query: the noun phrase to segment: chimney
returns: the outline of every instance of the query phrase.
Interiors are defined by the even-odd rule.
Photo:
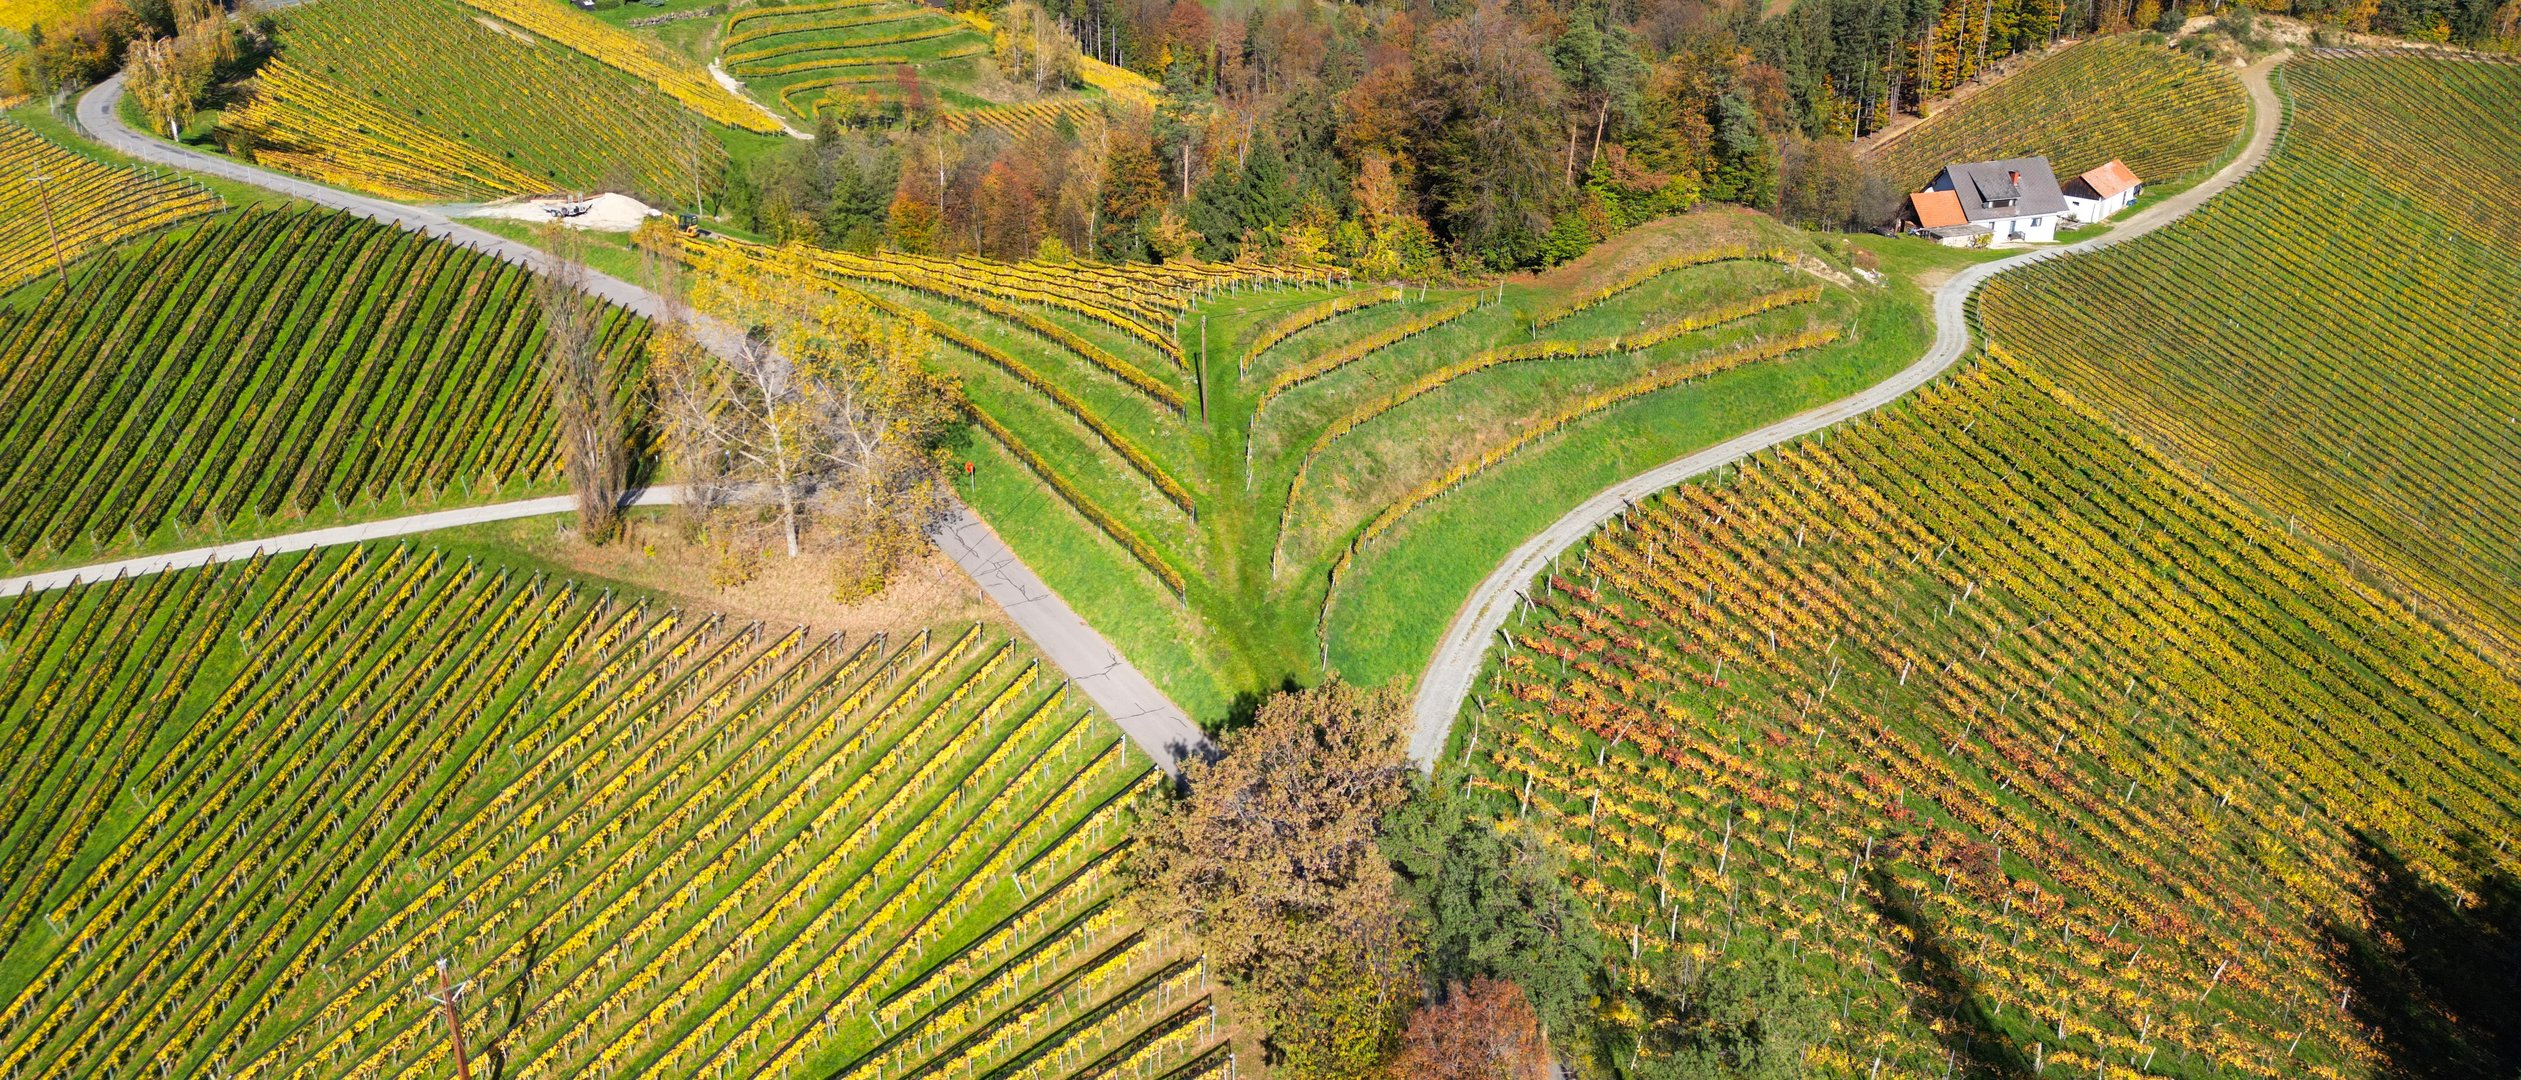
[[[2009,171],[2009,179],[2012,184],[2019,185],[2021,181],[2022,175],[2018,170]]]

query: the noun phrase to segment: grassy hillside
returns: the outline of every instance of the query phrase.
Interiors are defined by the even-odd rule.
[[[2521,655],[2521,377],[2521,132],[2510,106],[2521,99],[2521,66],[2403,58],[2326,59],[2313,54],[2280,69],[2293,106],[2283,141],[2269,165],[2177,226],[2131,244],[1996,280],[1983,295],[1982,316],[1992,336],[2195,471],[2342,554],[2349,561],[2507,658]]]
[[[259,523],[404,494],[497,489],[514,480],[549,480],[556,466],[535,375],[541,315],[526,271],[449,244],[330,212],[251,212],[226,216],[78,267],[68,290],[54,289],[21,311],[0,311],[0,547],[11,560],[56,553],[77,556]],[[630,367],[647,332],[643,319],[614,314],[602,329],[613,364]]]
[[[2130,36],[2090,40],[2044,58],[1980,92],[1942,109],[1874,154],[1889,179],[1910,191],[1921,187],[1946,163],[2018,156],[2047,156],[2061,182],[2116,157],[2151,184],[2170,181],[2212,162],[2246,129],[2247,95],[2234,75],[2163,47],[2143,45]]]
[[[0,1073],[73,1079],[152,1071],[237,1077],[452,1075],[431,961],[444,957],[459,983],[472,1066],[506,1076],[1154,1076],[1194,1061],[1217,1037],[1201,962],[1125,914],[1116,873],[1133,799],[1161,776],[1021,645],[973,625],[844,639],[720,617],[416,547],[350,547],[0,601],[0,708],[8,728]]]
[[[222,124],[245,135],[258,162],[352,188],[415,202],[463,200],[575,190],[623,189],[664,205],[685,205],[717,185],[726,157],[722,144],[672,97],[631,77],[446,0],[319,0],[285,11],[279,58],[266,65],[251,103],[226,115]]]
[[[1644,230],[1569,268],[1496,288],[1402,288],[1315,282],[1250,289],[1225,278],[1170,292],[1128,279],[1158,271],[820,255],[817,272],[936,332],[942,365],[959,377],[979,422],[963,455],[978,467],[963,491],[1030,563],[1195,715],[1221,719],[1237,696],[1336,670],[1365,681],[1410,677],[1463,597],[1513,544],[1616,478],[1871,382],[1913,358],[1925,339],[1920,297],[1910,287],[1860,284],[1840,254],[1758,215],[1711,212]]]
[[[0,294],[95,251],[186,219],[217,211],[221,200],[202,186],[152,170],[113,167],[70,151],[5,118],[0,118]]]
[[[1450,757],[1504,829],[1536,836],[1565,861],[1632,999],[1666,999],[1697,971],[1779,954],[1806,985],[1790,995],[1821,1041],[1808,1062],[1828,1076],[2500,1076],[2494,1017],[2508,1015],[2521,958],[2512,930],[2521,863],[2521,686],[2397,606],[2378,600],[2318,552],[2155,459],[2028,370],[1999,359],[1944,381],[1881,416],[1641,504],[1538,581],[1456,731]],[[1595,1049],[1621,1062],[1673,1052],[1670,1035],[1631,1029],[1637,1012],[1606,1006]]]

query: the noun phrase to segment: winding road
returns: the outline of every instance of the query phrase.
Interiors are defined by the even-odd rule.
[[[1934,294],[1935,343],[1918,361],[1865,390],[1637,474],[1600,492],[1521,545],[1474,591],[1447,629],[1416,689],[1410,754],[1431,771],[1493,640],[1529,582],[1549,563],[1636,500],[1761,451],[1885,406],[1928,382],[1961,358],[1970,344],[1966,305],[1978,286],[1999,273],[2124,242],[2176,220],[2246,176],[2269,157],[2281,128],[2282,109],[2268,78],[2283,53],[2251,65],[2240,74],[2253,105],[2253,131],[2234,160],[2192,188],[2133,215],[2094,239],[1967,267]],[[935,536],[944,549],[1043,651],[1168,772],[1186,758],[1214,753],[1198,727],[1028,568],[978,516],[960,506]],[[345,192],[133,132],[117,115],[123,79],[118,75],[83,94],[76,107],[79,124],[95,141],[129,157],[229,179],[453,242],[529,268],[546,258],[540,250],[456,221],[438,211]],[[403,536],[446,528],[569,512],[570,499],[557,497],[473,507],[323,529],[0,580],[0,595],[63,587],[75,581],[187,568],[278,552]],[[654,319],[669,311],[662,298],[644,288],[589,269],[588,289],[611,302]],[[673,488],[640,492],[637,505],[671,503]]]
[[[934,533],[934,542],[965,571],[1035,645],[1169,774],[1187,757],[1212,755],[1214,749],[1194,722],[1025,565],[990,527],[968,508],[958,505]],[[154,138],[131,129],[118,114],[124,79],[119,73],[82,94],[75,107],[78,124],[92,140],[128,157],[238,182],[442,239],[531,269],[548,259],[541,250],[456,221],[437,211],[343,191]],[[486,505],[321,529],[0,580],[0,596],[68,586],[76,581],[161,572],[249,558],[257,552],[282,552],[404,536],[441,529],[571,512],[572,500],[563,496]],[[611,303],[650,318],[663,318],[672,310],[662,297],[639,286],[586,267],[586,289]],[[639,492],[632,505],[669,505],[679,494],[668,486]],[[725,327],[698,322],[696,337],[722,351],[730,339]]]
[[[462,223],[438,211],[357,194],[186,147],[135,131],[122,121],[117,108],[124,92],[124,75],[119,73],[86,91],[77,101],[75,113],[79,128],[100,145],[131,158],[242,183],[434,237],[442,238],[522,267],[539,267],[547,258],[539,249]],[[639,286],[588,268],[586,287],[593,295],[646,317],[659,318],[666,307],[661,297]]]
[[[1884,381],[1859,392],[1640,473],[1603,490],[1521,545],[1471,594],[1446,631],[1419,682],[1413,704],[1412,759],[1431,773],[1483,663],[1484,655],[1521,598],[1521,590],[1559,556],[1636,501],[1740,459],[1885,406],[1932,380],[1964,355],[1969,345],[1967,303],[1978,287],[1996,274],[2121,243],[2173,222],[2245,177],[2269,157],[2281,129],[2283,112],[2268,75],[2288,54],[2279,53],[2247,67],[2240,75],[2252,103],[2253,126],[2245,145],[2232,161],[2197,185],[2127,218],[2093,239],[1967,267],[1941,286],[1932,299],[1936,338],[1924,356]]]

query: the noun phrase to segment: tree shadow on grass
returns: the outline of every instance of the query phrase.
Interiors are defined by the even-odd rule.
[[[2374,1033],[2394,1075],[2432,1080],[2510,1080],[2521,1075],[2521,882],[2493,870],[2492,857],[2473,836],[2461,839],[2462,859],[2477,899],[2463,907],[2451,895],[2421,879],[2402,859],[2359,834],[2355,853],[2367,872],[2372,923],[2368,930],[2331,923],[2321,927],[2349,991],[2345,1005],[2361,1027]]]
[[[1223,718],[1212,731],[1213,735],[1221,737],[1249,726],[1253,723],[1262,705],[1270,698],[1278,694],[1295,692],[1305,687],[1292,675],[1283,675],[1274,689],[1241,691],[1233,695]]]
[[[1901,964],[1903,981],[1926,988],[1910,1001],[1913,1020],[1936,1031],[1946,1053],[1948,1076],[2006,1078],[2033,1076],[2032,1063],[2003,1032],[1978,992],[1976,981],[1964,970],[1924,912],[1922,901],[1879,864],[1866,871],[1878,914],[1909,931],[1912,943]]]

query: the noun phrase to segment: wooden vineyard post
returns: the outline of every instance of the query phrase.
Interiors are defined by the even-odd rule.
[[[438,988],[435,994],[425,995],[428,1000],[440,1006],[446,1021],[451,1054],[456,1068],[456,1080],[472,1080],[465,1044],[463,1040],[458,1002],[461,994],[470,987],[470,980],[460,984],[449,985],[449,961],[440,957],[437,961]]]

